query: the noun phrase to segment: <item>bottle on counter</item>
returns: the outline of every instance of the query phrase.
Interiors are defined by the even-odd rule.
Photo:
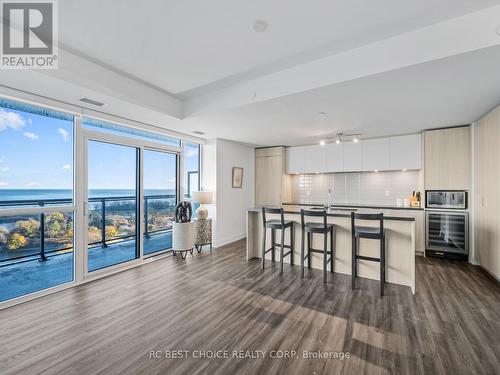
[[[418,208],[420,207],[420,192],[415,192],[414,190],[412,194],[409,198],[409,207]]]

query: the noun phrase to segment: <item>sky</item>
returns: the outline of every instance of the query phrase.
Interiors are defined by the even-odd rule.
[[[73,126],[72,122],[34,114],[17,111],[0,107],[0,188],[13,189],[59,188],[67,189],[72,187],[73,173],[73,136],[72,132]]]
[[[0,189],[71,189],[73,184],[73,122],[0,107]],[[135,148],[91,141],[89,141],[89,189],[135,189]],[[144,189],[175,189],[176,162],[175,155],[152,151],[145,151],[144,160]],[[187,147],[185,155],[185,170],[197,170],[198,166],[197,148]]]

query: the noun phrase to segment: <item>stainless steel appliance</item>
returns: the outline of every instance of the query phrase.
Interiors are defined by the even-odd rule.
[[[426,255],[459,259],[467,259],[469,250],[469,214],[465,211],[456,211],[426,210]]]
[[[467,191],[432,191],[428,190],[426,193],[426,208],[447,209],[459,209],[463,210],[467,209]]]

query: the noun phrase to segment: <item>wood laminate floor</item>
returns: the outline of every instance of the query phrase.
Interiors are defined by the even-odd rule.
[[[417,295],[413,296],[409,288],[388,284],[385,297],[379,298],[378,281],[358,280],[358,289],[351,291],[349,275],[333,274],[325,286],[322,282],[322,271],[309,269],[304,280],[299,278],[299,268],[286,266],[283,277],[278,275],[278,264],[267,263],[265,271],[260,270],[260,260],[245,261],[245,242],[239,242],[183,260],[170,257],[87,284],[0,311],[0,374],[11,374],[316,374],[498,374],[500,370],[500,287],[479,268],[463,263],[419,257],[417,261]],[[349,359],[303,359],[303,351],[349,352]],[[236,350],[265,351],[264,358],[247,359],[231,358]],[[166,359],[164,350],[187,350],[186,358]],[[219,356],[229,355],[229,359],[200,359],[192,357],[216,352]],[[272,350],[288,351],[274,354],[294,354],[290,359],[271,359]],[[151,358],[150,351],[162,351],[161,358]],[[261,356],[256,351],[247,355]]]

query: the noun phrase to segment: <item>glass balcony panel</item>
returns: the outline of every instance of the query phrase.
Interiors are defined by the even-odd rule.
[[[148,150],[144,150],[144,187],[145,191],[144,202],[145,230],[144,235],[144,254],[148,255],[169,249],[172,247],[171,231],[172,223],[174,219],[175,212],[175,208],[177,201],[177,155],[172,153],[163,152]]]
[[[73,281],[73,213],[66,213],[55,212],[42,215],[31,215],[0,217],[0,301],[3,301]]]

